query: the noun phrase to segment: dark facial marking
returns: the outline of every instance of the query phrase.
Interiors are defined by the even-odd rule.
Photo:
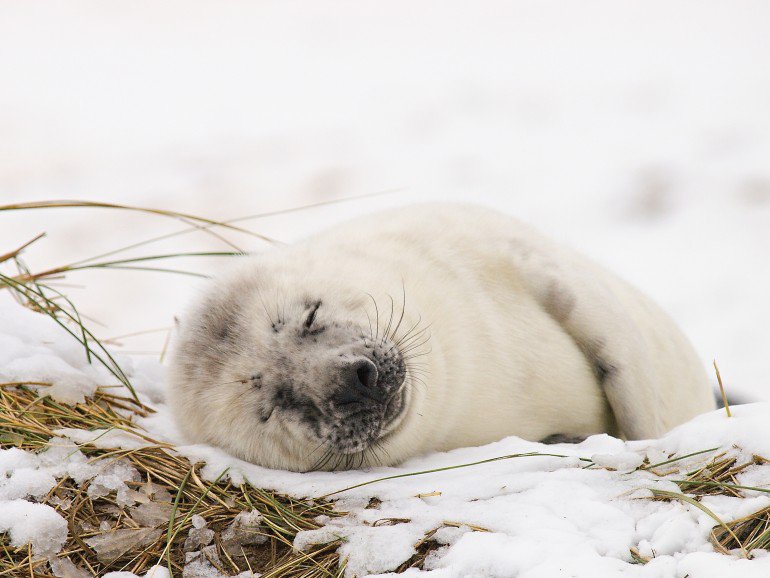
[[[318,310],[322,303],[320,300],[310,305],[309,306],[309,310],[306,315],[303,324],[306,329],[310,329],[312,326],[316,316]]]
[[[320,411],[311,400],[295,392],[290,385],[282,385],[277,388],[273,397],[273,407],[278,408],[286,412],[291,412],[298,416],[301,421],[306,425],[312,428],[318,436],[322,415]]]
[[[302,323],[302,327],[301,336],[307,336],[309,335],[316,336],[323,332],[326,328],[322,326],[314,326],[318,310],[322,304],[321,300],[313,302],[306,302],[306,308],[308,309]]]

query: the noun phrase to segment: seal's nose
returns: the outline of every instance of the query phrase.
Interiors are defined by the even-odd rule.
[[[377,386],[378,376],[378,369],[371,360],[361,357],[345,364],[341,370],[340,386],[333,399],[337,406],[341,406],[368,401],[379,402],[383,400],[384,394]]]

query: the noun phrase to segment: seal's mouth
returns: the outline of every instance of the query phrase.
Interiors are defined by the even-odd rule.
[[[340,454],[353,454],[367,450],[374,445],[385,435],[391,432],[397,424],[405,408],[405,391],[400,388],[381,402],[362,404],[356,407],[352,407],[345,411],[336,411],[331,421],[328,433],[326,437],[330,447]]]
[[[334,451],[344,454],[351,454],[364,451],[376,443],[383,435],[391,430],[405,408],[405,396],[406,368],[399,353],[392,354],[392,349],[387,353],[372,351],[370,356],[363,356],[346,365],[336,388],[330,397],[323,412],[326,418],[325,437],[329,445]]]

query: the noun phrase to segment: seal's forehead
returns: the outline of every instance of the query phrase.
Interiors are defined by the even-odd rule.
[[[321,301],[323,317],[339,312],[349,319],[352,311],[361,309],[370,299],[369,295],[375,293],[377,289],[367,286],[358,280],[354,272],[346,272],[316,256],[314,252],[304,250],[300,252],[294,248],[281,248],[245,258],[249,266],[236,268],[221,275],[210,284],[213,303],[220,299],[228,302],[236,301],[254,317],[258,316],[273,318],[280,316],[284,321],[301,316]]]

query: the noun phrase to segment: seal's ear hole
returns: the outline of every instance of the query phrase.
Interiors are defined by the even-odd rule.
[[[307,329],[311,328],[315,320],[317,312],[321,305],[321,301],[317,301],[311,305],[308,311],[305,316],[303,323],[304,327]]]

